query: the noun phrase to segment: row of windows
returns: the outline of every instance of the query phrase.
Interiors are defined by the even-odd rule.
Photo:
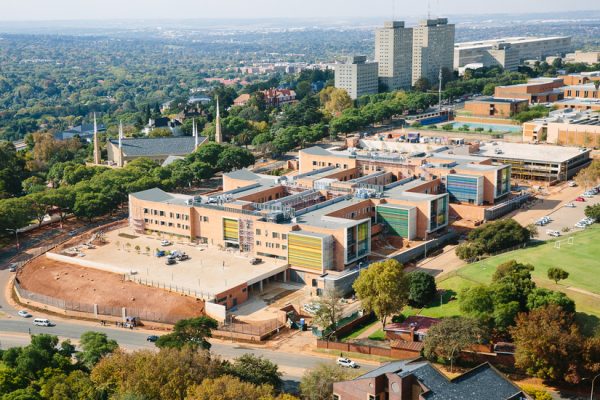
[[[189,230],[191,226],[187,225],[178,223],[168,222],[160,220],[157,220],[145,218],[144,221],[147,224],[151,224],[163,226],[174,227],[176,226],[178,229],[182,229]]]
[[[277,232],[272,232],[271,234],[272,238],[277,239],[279,239],[281,236],[281,239],[286,240],[287,238],[287,234],[281,234]],[[262,233],[261,229],[259,229],[257,228],[255,232],[256,232],[256,235],[261,235]],[[269,237],[268,231],[265,231],[265,236]]]
[[[168,214],[165,211],[152,209],[144,208],[143,211],[144,214],[147,214],[164,217]],[[169,218],[176,219],[189,220],[189,215],[177,213],[169,212]]]
[[[265,247],[270,248],[274,248],[278,249],[280,248],[284,250],[288,249],[287,248],[287,245],[281,245],[278,243],[265,242]],[[261,245],[261,241],[256,241],[256,245],[259,246]]]
[[[324,167],[328,166],[329,167],[334,165],[330,162],[327,163],[318,161],[313,161],[312,164],[314,166]],[[340,168],[341,165],[342,167],[342,164],[337,163],[335,164],[336,168]],[[348,165],[347,164],[343,164],[343,168],[346,169],[348,169]]]

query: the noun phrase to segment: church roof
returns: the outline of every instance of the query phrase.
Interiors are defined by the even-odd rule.
[[[124,156],[129,157],[160,156],[179,155],[186,155],[192,153],[195,148],[195,137],[184,136],[182,137],[170,137],[148,138],[126,138],[122,139],[122,149]],[[201,146],[208,138],[200,136],[198,141]],[[111,144],[118,146],[118,139],[110,139]]]

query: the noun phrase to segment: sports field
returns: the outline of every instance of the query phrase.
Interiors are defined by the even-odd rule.
[[[441,307],[439,299],[423,310],[419,314],[434,317],[460,315],[460,310],[456,299],[463,288],[479,284],[485,284],[489,283],[497,265],[509,260],[515,259],[519,262],[532,264],[535,268],[532,275],[538,286],[564,292],[575,301],[579,318],[587,324],[590,328],[594,325],[600,325],[600,224],[596,224],[583,231],[560,238],[560,248],[556,244],[554,240],[525,249],[510,252],[468,265],[438,281],[438,288],[448,290]],[[556,284],[547,278],[547,270],[551,267],[559,267],[569,272],[569,278]],[[570,235],[574,238],[570,245],[568,239]],[[408,309],[408,313],[415,312]]]

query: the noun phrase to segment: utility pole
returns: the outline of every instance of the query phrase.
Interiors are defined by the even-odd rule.
[[[438,109],[441,113],[442,101],[442,76],[443,78],[442,72],[442,68],[441,66],[439,70],[439,74],[438,81],[439,79],[438,96]]]

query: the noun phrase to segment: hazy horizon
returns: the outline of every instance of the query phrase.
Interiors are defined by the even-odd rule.
[[[367,2],[359,0],[330,0],[326,1],[308,0],[286,4],[279,0],[255,0],[251,3],[246,0],[197,1],[187,0],[87,0],[47,0],[43,2],[36,0],[9,0],[2,3],[1,22],[102,20],[145,19],[155,20],[192,19],[271,19],[275,18],[294,19],[351,18],[398,18],[420,16],[424,17],[429,13],[433,16],[441,15],[518,14],[564,12],[564,1],[556,0],[506,0],[500,3],[488,3],[472,0],[434,0],[424,1],[417,4],[403,0],[371,0]],[[568,6],[568,11],[600,11],[600,2],[593,2],[589,0],[572,0]]]

